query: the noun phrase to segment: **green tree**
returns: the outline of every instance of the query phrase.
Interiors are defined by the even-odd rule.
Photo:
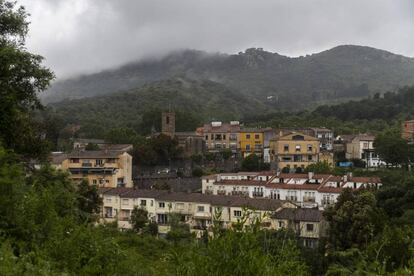
[[[83,180],[77,187],[78,201],[78,207],[83,218],[87,219],[89,221],[94,221],[99,214],[100,210],[100,206],[102,205],[102,200],[98,193],[98,189],[97,189],[96,185],[89,185],[87,181]]]
[[[400,135],[397,131],[388,130],[384,132],[377,136],[374,142],[375,151],[377,152],[381,159],[385,161],[387,164],[398,165],[408,165],[410,158],[410,153],[412,152],[411,147],[406,140],[402,139]]]
[[[377,202],[374,194],[367,190],[352,191],[351,189],[345,189],[338,198],[338,199],[335,205],[325,210],[324,215],[329,224],[329,245],[335,250],[345,250],[352,247],[365,248],[367,247],[369,243],[383,228],[385,221],[385,214],[381,209],[377,207]]]
[[[136,206],[135,206],[131,213],[131,216],[130,221],[132,225],[133,230],[134,230],[137,232],[141,232],[142,229],[147,225],[148,221],[148,212],[146,209]]]
[[[96,144],[92,143],[88,143],[85,147],[85,150],[90,151],[100,150],[99,146]]]
[[[192,170],[192,176],[195,177],[199,177],[203,176],[203,170],[199,167],[195,168]]]
[[[313,164],[311,164],[305,168],[305,172],[312,172],[318,174],[327,174],[332,173],[332,169],[326,161],[322,162],[318,162]]]
[[[30,157],[40,157],[45,155],[46,151],[46,146],[40,138],[39,128],[39,124],[31,118],[31,112],[42,107],[37,95],[46,89],[53,78],[53,73],[41,65],[43,59],[41,56],[32,54],[26,50],[24,43],[28,30],[27,13],[23,7],[16,7],[15,3],[10,1],[0,0],[0,110],[0,141],[4,147],[12,149],[17,153]]]

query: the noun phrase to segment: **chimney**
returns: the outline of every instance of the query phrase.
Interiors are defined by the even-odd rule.
[[[352,172],[348,172],[347,174],[348,176],[348,180],[351,180],[353,176],[353,173]]]
[[[348,181],[348,175],[347,174],[343,176],[343,181],[346,182]]]
[[[308,178],[311,179],[313,178],[314,174],[313,172],[308,172]]]

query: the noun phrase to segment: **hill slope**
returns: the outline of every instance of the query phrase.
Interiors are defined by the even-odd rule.
[[[85,129],[89,129],[91,137],[98,137],[110,128],[121,127],[130,127],[144,134],[148,134],[153,126],[159,131],[161,111],[171,108],[177,112],[177,131],[194,130],[205,121],[212,120],[233,120],[249,114],[265,112],[268,108],[260,102],[252,100],[227,88],[221,84],[210,81],[199,81],[178,78],[156,82],[127,92],[110,95],[73,100],[66,100],[49,106],[56,111],[56,115],[66,124],[79,124]]]
[[[340,99],[359,98],[378,92],[384,92],[401,86],[414,84],[414,59],[405,57],[369,47],[347,45],[337,47],[320,53],[296,58],[292,58],[254,48],[235,55],[219,54],[213,54],[192,50],[186,50],[174,52],[160,59],[143,61],[129,64],[118,69],[112,70],[55,83],[52,88],[44,95],[45,102],[53,102],[68,98],[78,98],[109,94],[139,87],[150,82],[177,77],[182,77],[195,80],[209,80],[220,83],[245,96],[270,105],[275,108],[296,109],[307,107],[313,103],[331,101]]]

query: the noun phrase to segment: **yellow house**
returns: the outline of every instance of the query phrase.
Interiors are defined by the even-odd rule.
[[[270,140],[271,161],[276,163],[278,169],[282,169],[286,168],[292,170],[299,168],[305,169],[309,165],[318,162],[319,158],[320,147],[320,143],[318,139],[314,137],[297,132],[292,132],[292,133],[285,135],[280,136],[274,139]]]
[[[132,156],[126,152],[122,151],[116,151],[100,150],[98,151],[75,151],[69,154],[67,154],[60,167],[60,169],[65,170],[70,172],[70,178],[76,181],[80,181],[86,179],[90,185],[96,185],[99,187],[133,187],[132,174]]]
[[[264,131],[259,129],[241,129],[239,133],[239,138],[240,150],[243,157],[245,157],[249,155],[250,154],[254,153],[257,155],[262,156],[263,152],[264,142]]]

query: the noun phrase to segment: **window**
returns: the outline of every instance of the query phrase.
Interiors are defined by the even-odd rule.
[[[109,158],[108,160],[107,158],[107,163],[116,163],[116,159],[114,158]]]
[[[165,202],[159,202],[159,208],[165,208]]]
[[[154,204],[154,201],[152,199],[150,202],[150,203],[151,208]]]
[[[246,139],[250,139],[250,134],[246,134]]]
[[[179,210],[183,210],[184,208],[184,203],[176,203],[176,209]]]
[[[96,185],[97,183],[97,179],[93,179],[93,184]]]
[[[240,210],[234,210],[234,216],[237,217],[241,217],[242,213]]]
[[[246,151],[250,151],[251,149],[250,144],[247,144],[246,147]]]
[[[312,161],[313,159],[312,155],[308,155],[308,161]]]
[[[260,139],[260,135],[259,134],[255,134],[255,139],[257,139],[255,140]]]
[[[109,203],[113,200],[110,198],[106,198],[106,202]]]
[[[96,165],[98,166],[103,165],[103,160],[101,159],[96,159]]]
[[[300,145],[296,145],[295,147],[295,151],[298,152],[302,151],[301,150],[301,146]]]
[[[211,140],[214,140],[214,134],[211,134]]]
[[[157,222],[160,224],[166,224],[168,223],[168,219],[167,214],[157,214]]]
[[[230,140],[237,140],[237,135],[235,134],[230,134]]]
[[[122,204],[124,205],[128,205],[129,204],[129,200],[127,199],[122,199]]]
[[[292,137],[292,140],[297,140],[295,141],[302,140],[303,141],[304,140],[304,136],[300,135],[296,135]]]
[[[205,138],[205,140],[208,140],[208,135],[206,135]]]
[[[223,140],[226,140],[226,136],[227,135],[223,134]]]
[[[307,146],[307,150],[311,152],[313,148],[312,145],[308,144]]]
[[[284,146],[284,151],[287,152],[289,151],[289,146],[290,145],[286,144]]]
[[[142,206],[146,206],[146,200],[141,200],[140,206],[141,205]]]
[[[198,212],[204,212],[204,206],[198,206],[197,209]]]
[[[283,228],[284,226],[284,222],[282,221],[280,221],[278,222],[279,228]]]
[[[79,159],[77,158],[72,158],[71,161],[71,163],[79,163]]]
[[[312,224],[306,224],[306,231],[309,232],[313,232],[314,230],[314,225]]]

